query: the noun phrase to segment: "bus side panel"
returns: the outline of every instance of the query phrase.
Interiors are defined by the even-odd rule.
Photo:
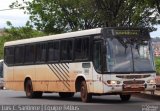
[[[49,80],[48,85],[48,91],[53,92],[58,92],[59,86],[57,83],[59,79],[56,77],[54,70],[51,65],[52,64],[48,64],[46,70],[47,68],[47,73],[45,74],[48,74],[48,82]]]
[[[98,74],[95,70],[94,66],[93,69],[93,80],[94,88],[93,93],[101,93],[99,94],[103,93],[103,85],[102,78],[102,74]]]
[[[73,79],[74,80],[75,78],[75,74],[74,76],[72,69],[71,71],[72,67],[71,69],[72,65],[69,63],[59,63],[57,64],[48,64],[49,75],[48,79],[49,77],[49,84],[48,91],[57,92],[75,92],[74,85]]]
[[[24,90],[24,80],[23,82],[24,78],[24,67],[22,66],[14,66],[13,75],[14,82],[13,87],[14,90],[20,91]]]
[[[88,87],[88,91],[91,92],[93,91],[92,76],[92,66],[91,66],[88,68],[84,68],[82,67],[82,63],[78,62],[80,63],[64,63],[52,64],[48,64],[48,70],[50,70],[46,73],[49,74],[48,77],[49,80],[48,91],[55,92],[76,92],[75,87],[75,83],[78,76],[83,76],[85,79]]]
[[[69,73],[70,71],[69,75],[70,85],[70,89],[72,92],[76,92],[75,85],[77,84],[75,84],[77,76],[82,73],[82,63],[76,63],[78,62],[74,63],[71,63],[69,67]]]
[[[35,89],[37,91],[48,91],[48,87],[49,77],[49,73],[47,65],[38,65],[34,66],[36,67],[36,74]]]
[[[4,67],[3,65],[4,69],[4,74],[5,88],[8,89],[13,89],[13,67],[8,67],[4,62]]]
[[[73,75],[72,74],[70,78],[72,82],[73,81],[71,85],[72,90],[75,90],[76,80],[78,77],[83,77],[85,79],[87,86],[88,92],[93,92],[94,88],[93,87],[93,83],[92,79],[93,81],[92,68],[93,66],[91,62],[78,62],[80,63],[76,62],[78,63],[72,63],[71,67],[69,68],[72,69]]]
[[[35,66],[30,65],[26,66],[28,65],[24,66],[15,66],[14,69],[14,89],[18,91],[23,91],[24,89],[24,83],[26,78],[29,77],[31,79],[33,87],[33,91],[35,88],[35,80],[34,82],[35,78]]]

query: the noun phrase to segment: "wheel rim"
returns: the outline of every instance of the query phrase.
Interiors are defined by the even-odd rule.
[[[81,89],[81,96],[82,100],[85,100],[86,96],[86,90],[84,86],[82,86]]]
[[[26,95],[29,97],[31,95],[32,89],[31,84],[28,84],[26,88]]]

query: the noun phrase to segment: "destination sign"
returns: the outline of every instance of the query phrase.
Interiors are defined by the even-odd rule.
[[[122,36],[123,35],[124,36],[125,35],[136,36],[140,34],[140,31],[138,30],[115,30],[115,35]]]
[[[123,28],[104,28],[102,34],[103,32],[103,36],[107,38],[110,37],[128,37],[137,38],[141,38],[142,40],[142,38],[146,39],[150,38],[150,37],[149,33],[147,29],[139,28],[125,28],[121,27]]]

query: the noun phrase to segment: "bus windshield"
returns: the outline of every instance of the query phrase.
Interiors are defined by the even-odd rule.
[[[135,40],[131,38],[108,38],[107,41],[107,54],[106,58],[107,68],[107,72],[127,72],[125,73],[134,72],[146,72],[150,71],[151,72],[155,70],[154,67],[153,57],[151,48],[150,43],[148,40]]]

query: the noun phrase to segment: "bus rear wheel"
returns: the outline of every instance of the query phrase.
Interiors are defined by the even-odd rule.
[[[82,102],[90,102],[92,98],[92,94],[88,93],[87,85],[85,81],[82,81],[81,84],[81,90],[80,88],[81,98]]]
[[[31,80],[27,80],[25,84],[25,89],[26,97],[31,98],[41,98],[43,93],[42,92],[38,92],[37,90],[37,92],[33,91],[32,81]]]
[[[74,96],[74,93],[70,92],[59,92],[59,96],[62,98],[69,98]]]
[[[130,94],[124,95],[121,94],[120,97],[122,101],[129,101],[131,97],[131,95]]]

